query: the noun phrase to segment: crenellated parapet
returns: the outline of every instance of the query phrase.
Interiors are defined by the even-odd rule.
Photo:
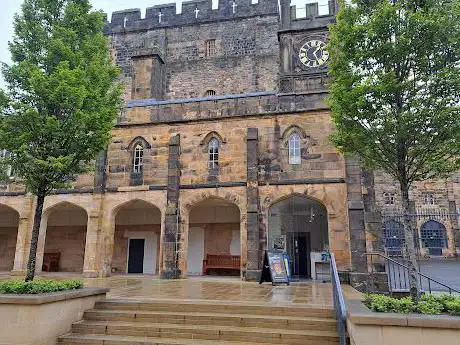
[[[147,8],[145,18],[142,18],[141,9],[130,9],[114,12],[111,17],[111,21],[106,24],[106,33],[119,33],[141,31],[176,26],[188,25],[245,18],[257,16],[274,15],[278,15],[278,0],[259,0],[256,4],[251,0],[219,0],[218,9],[212,9],[212,0],[201,0],[197,1],[188,1],[182,3],[182,13],[176,13],[176,3],[158,5]]]

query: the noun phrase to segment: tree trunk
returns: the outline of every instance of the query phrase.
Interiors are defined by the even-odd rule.
[[[402,197],[403,215],[404,228],[405,246],[405,255],[409,269],[409,277],[410,295],[413,301],[417,303],[420,297],[420,289],[418,276],[417,271],[417,260],[415,243],[414,238],[414,232],[413,223],[411,219],[409,203],[409,188],[407,184],[400,182],[400,188]]]
[[[38,190],[37,196],[37,200],[34,218],[30,248],[28,263],[27,268],[27,272],[25,282],[33,281],[35,275],[36,259],[37,250],[40,228],[42,216],[44,202],[46,194],[43,188]]]

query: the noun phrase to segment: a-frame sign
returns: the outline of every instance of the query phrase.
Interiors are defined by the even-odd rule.
[[[290,284],[289,278],[289,274],[286,257],[283,251],[272,250],[270,251],[265,251],[263,262],[263,265],[261,277],[259,283],[260,285],[264,282],[270,282],[274,285],[279,284]]]

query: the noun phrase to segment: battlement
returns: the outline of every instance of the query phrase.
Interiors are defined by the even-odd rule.
[[[196,0],[194,1],[187,1],[182,3],[182,13],[176,14],[176,3],[158,5],[147,8],[145,18],[142,18],[140,9],[130,9],[114,12],[111,17],[111,21],[107,23],[106,30],[110,33],[116,33],[140,31],[175,26],[199,24],[209,22],[229,20],[257,16],[274,15],[278,15],[278,0],[259,0],[256,4],[249,0],[219,0],[218,9],[212,9],[212,0]]]

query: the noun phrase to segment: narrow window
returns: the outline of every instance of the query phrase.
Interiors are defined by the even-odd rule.
[[[214,40],[208,40],[205,42],[206,48],[206,56],[208,57],[216,55],[216,41]]]
[[[394,205],[395,203],[395,194],[393,193],[386,192],[383,194],[384,198],[385,205]]]
[[[141,173],[143,168],[143,161],[144,149],[142,145],[141,144],[137,144],[134,150],[133,168],[133,172],[136,173]]]
[[[1,150],[0,151],[0,161],[4,159],[6,159],[10,158],[10,154],[7,150],[3,149]],[[12,177],[13,175],[12,171],[11,166],[5,166],[1,167],[0,165],[0,168],[5,168],[4,174],[5,173],[7,177]]]
[[[288,147],[289,145],[289,164],[294,164],[296,165],[301,164],[301,155],[300,142],[300,138],[299,134],[295,133],[293,133],[289,138]]]
[[[207,90],[205,94],[205,96],[214,96],[216,95],[216,91],[214,90]]]
[[[213,169],[218,167],[219,151],[219,142],[216,138],[212,138],[214,139],[211,139],[208,146],[209,156],[208,167],[209,169]]]
[[[435,198],[434,193],[424,193],[424,204],[427,205],[435,205]]]

